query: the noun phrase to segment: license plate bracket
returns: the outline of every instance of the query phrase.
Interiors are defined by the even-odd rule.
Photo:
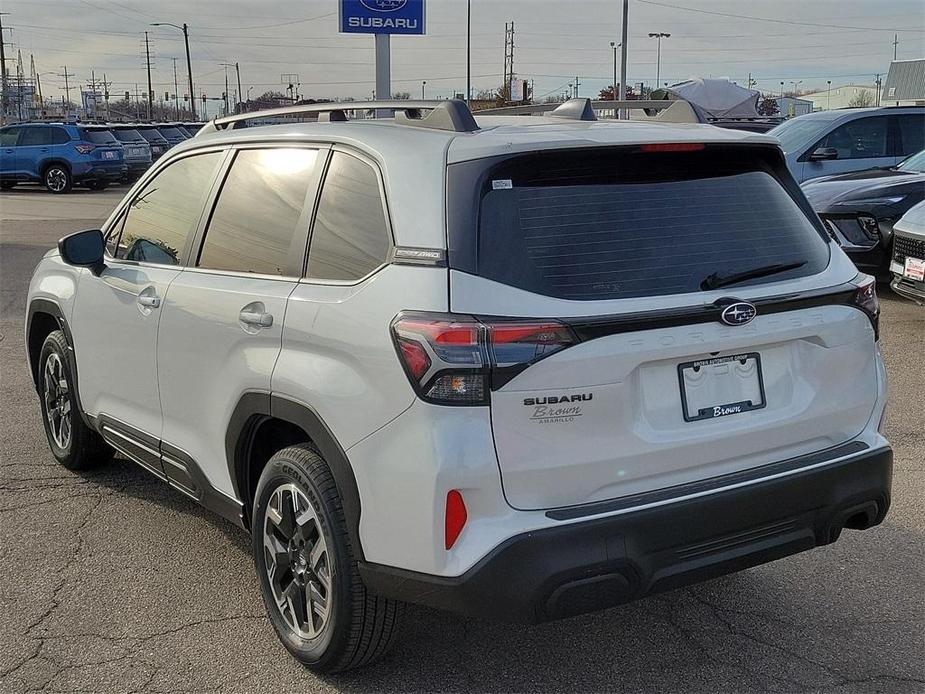
[[[683,416],[686,423],[721,417],[764,408],[766,403],[760,356],[756,351],[721,357],[717,357],[678,364],[678,373]]]

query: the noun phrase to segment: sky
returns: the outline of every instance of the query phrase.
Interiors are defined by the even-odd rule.
[[[370,97],[374,84],[373,37],[337,33],[337,0],[0,0],[8,59],[21,49],[28,74],[30,53],[34,55],[45,97],[64,95],[66,65],[72,100],[77,101],[74,85],[86,86],[94,70],[98,80],[105,74],[114,94],[145,88],[144,31],[149,31],[154,93],[173,92],[173,61],[176,57],[181,94],[187,77],[181,32],[169,27],[151,27],[152,22],[188,23],[196,92],[218,97],[224,89],[225,63],[239,63],[243,91],[254,96],[269,90],[284,91],[282,73],[297,73],[302,97]],[[897,58],[925,58],[925,4],[920,0],[629,0],[628,84],[656,82],[656,44],[649,32],[671,33],[661,44],[660,81],[672,83],[692,77],[727,77],[744,85],[750,73],[761,91],[779,93],[782,80],[786,90],[826,89],[826,84],[874,84],[875,74],[887,72],[898,35]],[[537,97],[562,93],[579,77],[581,96],[593,96],[612,82],[613,58],[610,41],[620,42],[623,9],[621,0],[472,0],[472,91],[501,85],[505,22],[515,22],[515,71],[521,78],[532,79]],[[427,36],[392,38],[392,88],[418,97],[425,79],[427,98],[447,97],[466,89],[466,0],[427,0]],[[234,68],[230,69],[229,82],[235,90]],[[15,62],[8,60],[7,69],[15,74]]]

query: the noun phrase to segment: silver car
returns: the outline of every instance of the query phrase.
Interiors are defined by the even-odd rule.
[[[876,167],[892,167],[908,156],[925,148],[925,107],[885,107],[848,109],[814,112],[787,121],[768,132],[780,140],[788,168],[798,183],[818,177],[846,173]]]

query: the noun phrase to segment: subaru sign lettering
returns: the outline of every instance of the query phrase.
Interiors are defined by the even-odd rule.
[[[755,306],[748,302],[736,302],[726,307],[721,313],[720,319],[724,323],[731,326],[735,326],[744,325],[754,319],[757,313]]]
[[[425,0],[339,0],[340,32],[345,33],[394,34],[421,35],[425,33]]]

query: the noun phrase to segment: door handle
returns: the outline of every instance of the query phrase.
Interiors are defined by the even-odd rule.
[[[159,308],[161,301],[160,297],[142,295],[137,298],[137,302],[140,306],[148,308]]]
[[[246,325],[262,328],[267,328],[273,326],[273,317],[270,313],[251,310],[242,310],[239,315],[239,320]]]

